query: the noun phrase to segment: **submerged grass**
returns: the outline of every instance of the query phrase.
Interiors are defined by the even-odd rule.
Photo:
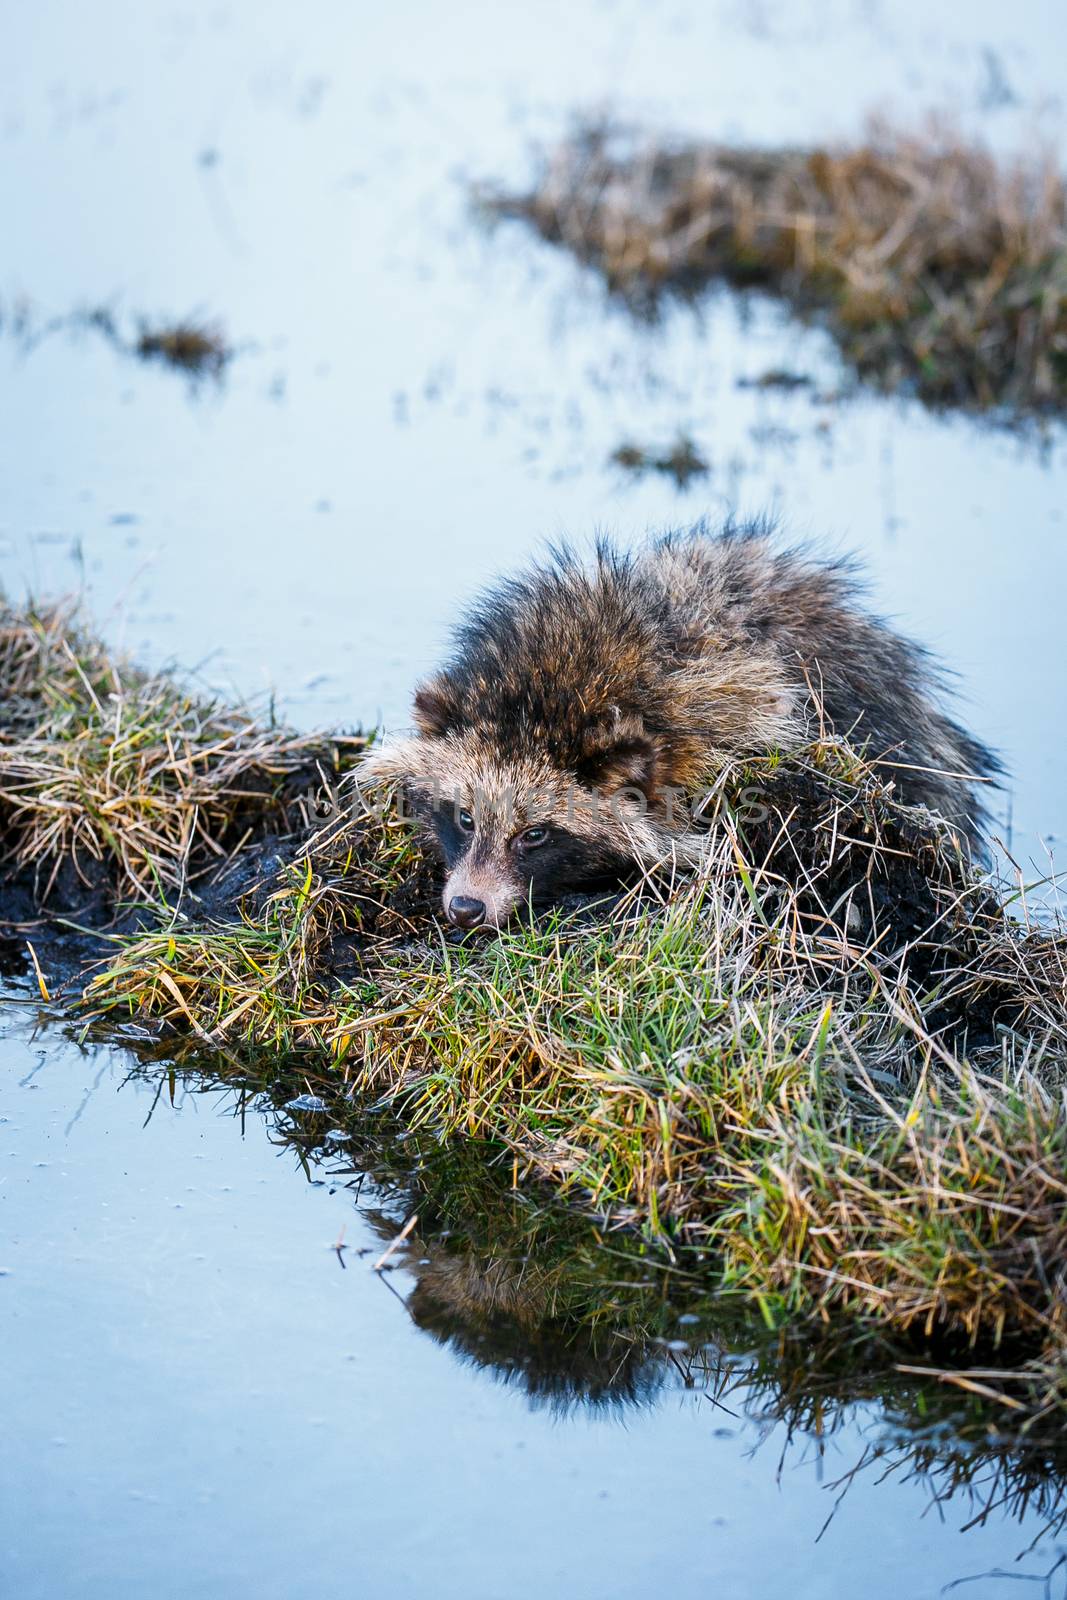
[[[153,930],[118,939],[83,997],[96,1023],[138,1021],[231,1062],[285,1059],[347,1101],[384,1107],[414,1135],[434,1141],[473,1140],[509,1163],[514,1183],[545,1182],[578,1208],[648,1237],[713,1274],[720,1292],[756,1307],[769,1327],[841,1320],[970,1352],[968,1379],[1030,1415],[1067,1405],[1067,949],[1062,932],[1022,922],[959,856],[951,832],[926,813],[899,807],[884,779],[855,752],[828,740],[725,772],[708,804],[709,854],[699,875],[647,882],[609,912],[522,920],[492,939],[452,943],[433,920],[434,876],[406,825],[390,808],[338,810],[319,831],[295,836],[209,920],[172,895]],[[0,828],[16,856],[52,860],[90,838],[126,885],[181,880],[182,841],[194,840],[206,803],[186,792],[204,748],[181,729],[189,708],[173,684],[147,689],[156,727],[152,781],[117,782],[105,829],[100,825],[101,739],[127,715],[105,654],[54,616],[8,627],[7,680],[31,682],[29,722],[10,710],[0,750]],[[240,723],[254,770],[285,776],[290,736]],[[230,775],[241,802],[275,792]],[[124,746],[102,770],[111,785]],[[62,828],[53,826],[58,771]]]
[[[886,389],[909,388],[931,404],[1055,413],[1067,406],[1067,188],[1052,158],[999,163],[987,152],[936,126],[914,135],[875,125],[862,143],[850,147],[761,149],[647,139],[596,124],[581,127],[547,158],[530,192],[482,194],[490,214],[521,218],[595,267],[613,290],[647,313],[666,292],[691,294],[714,280],[770,291],[829,328],[846,358],[862,377]]]

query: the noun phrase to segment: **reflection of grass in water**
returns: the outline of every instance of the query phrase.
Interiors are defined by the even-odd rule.
[[[715,1275],[685,1254],[674,1257],[628,1233],[600,1231],[568,1209],[539,1202],[511,1187],[509,1172],[475,1144],[444,1146],[433,1136],[414,1134],[388,1105],[372,1116],[338,1097],[333,1079],[308,1074],[304,1060],[277,1063],[255,1075],[193,1042],[179,1047],[178,1062],[166,1060],[165,1047],[139,1039],[128,1046],[141,1058],[130,1075],[156,1083],[157,1095],[208,1094],[235,1117],[264,1113],[272,1142],[292,1152],[306,1176],[350,1187],[382,1241],[393,1241],[414,1214],[419,1222],[392,1261],[414,1280],[403,1293],[414,1322],[458,1357],[563,1416],[580,1407],[615,1413],[653,1405],[662,1389],[681,1387],[709,1397],[708,1425],[784,1426],[793,1450],[823,1457],[834,1438],[852,1423],[856,1404],[876,1402],[885,1414],[868,1427],[860,1456],[827,1487],[834,1502],[861,1476],[917,1478],[940,1506],[960,1501],[968,1521],[995,1515],[1036,1518],[1055,1530],[1067,1514],[1067,1451],[1058,1417],[1018,1418],[1002,1406],[908,1370],[929,1360],[922,1347],[894,1340],[876,1326],[772,1331],[738,1299],[718,1294]],[[284,1105],[310,1084],[330,1105],[322,1115],[286,1111]],[[113,1045],[114,1028],[95,1025],[92,1036]],[[349,1255],[349,1268],[367,1270],[376,1252],[362,1260]]]
[[[195,918],[193,901],[156,909],[157,928],[120,941],[86,994],[91,1008],[111,1024],[135,1017],[271,1071],[281,1051],[332,1092],[383,1105],[420,1138],[479,1141],[521,1181],[549,1183],[577,1207],[672,1244],[681,1263],[703,1255],[721,1294],[756,1310],[774,1330],[819,1323],[941,1342],[946,1356],[998,1372],[953,1375],[1033,1417],[1066,1404],[1067,1262],[1064,943],[1058,932],[1023,927],[961,859],[952,832],[925,813],[899,806],[879,769],[828,737],[803,750],[723,770],[707,800],[708,862],[695,878],[647,885],[642,897],[599,919],[520,922],[496,939],[449,946],[432,919],[433,875],[397,818],[337,814],[319,833],[281,840],[227,896],[215,893],[216,921]],[[0,732],[0,832],[9,855],[49,879],[85,837],[124,894],[159,879],[180,889],[213,853],[225,870],[242,841],[201,823],[214,788],[192,805],[183,787],[190,768],[207,783],[220,740],[177,744],[167,722],[181,710],[201,729],[223,714],[186,705],[168,679],[146,735],[100,651],[12,615],[0,667],[14,721]],[[255,765],[282,775],[306,754],[283,731],[242,727]],[[251,827],[279,801],[276,786],[245,783],[240,759],[230,777]],[[136,755],[133,806],[124,762]]]
[[[598,269],[611,289],[645,313],[667,292],[692,293],[713,280],[770,291],[829,328],[845,356],[864,377],[887,389],[910,388],[930,404],[1059,412],[1067,400],[1067,190],[1053,162],[1030,159],[1007,166],[939,128],[911,135],[876,126],[853,148],[760,149],[639,139],[595,124],[582,127],[547,158],[530,192],[482,194],[489,214],[521,218]]]

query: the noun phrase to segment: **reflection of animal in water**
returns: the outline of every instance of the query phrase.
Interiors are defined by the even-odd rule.
[[[613,1297],[614,1269],[595,1282],[584,1265],[566,1256],[544,1266],[521,1240],[511,1241],[516,1253],[505,1256],[457,1243],[414,1238],[404,1244],[403,1267],[416,1279],[406,1303],[416,1325],[461,1358],[562,1416],[582,1406],[607,1414],[654,1405],[659,1395],[678,1384],[710,1403],[695,1414],[709,1425],[747,1433],[753,1448],[783,1425],[771,1447],[781,1472],[786,1450],[798,1452],[795,1464],[821,1472],[827,1442],[846,1429],[849,1443],[856,1441],[857,1403],[865,1408],[860,1455],[823,1485],[836,1512],[852,1484],[865,1475],[879,1482],[896,1473],[927,1485],[931,1504],[942,1510],[953,1499],[975,1524],[1006,1516],[1040,1518],[1049,1537],[1067,1527],[1067,1463],[1061,1429],[1014,1434],[979,1414],[964,1421],[951,1389],[914,1376],[893,1345],[860,1341],[809,1328],[760,1340],[749,1323],[733,1323],[729,1297],[695,1330],[671,1317],[675,1329],[693,1336],[685,1340],[654,1338],[635,1304],[620,1310]],[[644,1311],[655,1323],[664,1306],[663,1287],[652,1278]],[[395,1217],[368,1216],[384,1239],[395,1240],[401,1226]],[[884,1430],[870,1431],[872,1402],[884,1412]]]
[[[443,1244],[414,1239],[404,1255],[404,1266],[416,1279],[406,1305],[416,1325],[449,1349],[508,1384],[522,1388],[531,1400],[564,1410],[579,1402],[607,1409],[649,1402],[667,1377],[663,1350],[610,1323],[610,1318],[569,1314],[563,1300],[567,1280],[558,1269],[540,1267],[528,1257],[506,1258],[482,1252],[454,1252]]]
[[[499,926],[521,904],[548,905],[572,893],[601,892],[632,880],[636,870],[661,861],[697,865],[707,837],[688,804],[730,760],[802,745],[831,731],[863,750],[906,804],[926,806],[948,819],[968,846],[978,844],[983,813],[974,782],[1000,770],[992,754],[938,708],[939,677],[925,652],[861,609],[850,567],[777,550],[762,526],[712,533],[700,526],[627,556],[603,542],[588,566],[564,550],[548,565],[500,585],[477,601],[458,631],[452,661],[415,694],[417,736],[386,744],[367,758],[366,775],[401,780],[416,814],[446,863],[445,910],[460,927]]]

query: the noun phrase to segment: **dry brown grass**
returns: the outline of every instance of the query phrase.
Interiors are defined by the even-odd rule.
[[[264,724],[251,709],[226,707],[185,692],[169,675],[149,677],[113,657],[78,625],[69,605],[23,609],[0,604],[0,862],[36,873],[42,902],[61,871],[70,866],[87,889],[105,879],[117,896],[158,899],[226,860],[266,826],[287,827],[290,801],[332,775],[366,743],[358,736],[333,742]]]
[[[641,477],[653,472],[671,479],[680,490],[686,491],[693,480],[706,477],[710,471],[710,465],[689,436],[681,432],[669,447],[655,448],[627,441],[617,446],[609,458],[611,464],[636,477]]]
[[[520,217],[600,270],[610,287],[644,310],[666,291],[690,293],[715,279],[781,294],[796,310],[823,320],[858,373],[886,388],[909,386],[930,403],[1060,412],[1067,399],[1067,195],[1061,173],[1050,158],[999,163],[988,153],[935,126],[917,135],[874,126],[857,147],[765,150],[639,138],[594,125],[581,129],[548,157],[530,193],[483,195],[493,214]]]
[[[9,331],[26,353],[57,334],[67,333],[76,338],[88,335],[102,339],[119,354],[163,366],[185,374],[194,384],[205,378],[220,380],[238,352],[219,321],[193,315],[173,319],[136,317],[131,325],[114,304],[87,304],[57,316],[45,316],[32,302],[25,298],[13,304],[6,314],[0,303],[0,333]]]
[[[141,359],[158,361],[195,377],[206,376],[219,377],[234,354],[220,325],[186,318],[173,323],[142,324],[133,350]]]

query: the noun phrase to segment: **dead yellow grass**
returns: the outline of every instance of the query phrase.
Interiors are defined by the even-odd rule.
[[[71,865],[86,886],[97,884],[103,872],[114,891],[127,897],[154,898],[175,890],[193,874],[215,867],[267,824],[286,826],[288,801],[314,788],[366,744],[359,736],[331,741],[264,724],[251,709],[226,707],[189,694],[167,675],[150,677],[117,660],[78,626],[69,606],[17,609],[0,603],[0,860],[37,871],[42,901],[63,865]]]
[[[759,149],[644,138],[595,125],[582,128],[550,154],[529,193],[482,195],[492,213],[521,218],[598,269],[611,288],[646,310],[666,291],[690,293],[717,279],[782,295],[797,311],[823,320],[858,373],[886,388],[910,387],[931,403],[1060,411],[1067,399],[1067,195],[1061,173],[1049,157],[1003,163],[936,125],[916,135],[874,125],[863,142],[851,147]]]

